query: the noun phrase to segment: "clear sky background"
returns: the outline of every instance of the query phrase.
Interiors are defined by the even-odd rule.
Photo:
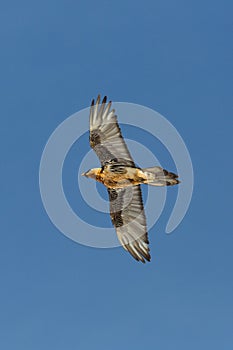
[[[172,0],[140,1],[76,1],[72,0],[40,1],[2,1],[0,15],[1,55],[0,105],[1,115],[1,196],[0,291],[0,348],[6,350],[140,349],[232,349],[233,337],[232,223],[232,152],[230,147],[232,139],[232,112],[230,100],[232,96],[232,1],[199,1]],[[164,233],[172,207],[173,195],[156,225],[149,232],[153,262],[145,265],[136,262],[122,248],[108,249],[94,249],[74,243],[59,232],[50,221],[42,205],[38,183],[39,162],[46,141],[55,128],[70,115],[87,106],[99,92],[108,95],[112,100],[138,103],[155,109],[171,121],[183,137],[192,157],[195,177],[195,186],[191,206],[181,225],[169,236]],[[72,164],[71,156],[67,161],[68,169]]]

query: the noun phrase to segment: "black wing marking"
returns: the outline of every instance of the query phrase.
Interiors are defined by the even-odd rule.
[[[106,105],[107,98],[106,95],[103,99],[102,104],[100,104],[100,94],[96,101],[96,105],[93,99],[90,110],[90,145],[94,150],[99,158],[102,166],[113,159],[117,159],[121,158],[125,160],[125,165],[134,166],[134,163],[124,140],[122,136],[120,128],[118,124],[114,109],[111,110],[111,101]]]
[[[118,238],[123,247],[138,261],[145,263],[145,260],[150,261],[149,245],[146,222],[140,186],[133,186],[122,188],[108,188],[110,204],[110,214],[112,222],[115,227]]]

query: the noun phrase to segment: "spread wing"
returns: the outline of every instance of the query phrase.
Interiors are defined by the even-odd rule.
[[[117,117],[113,108],[111,111],[111,101],[106,105],[107,98],[106,95],[100,105],[100,94],[95,102],[93,99],[90,110],[90,145],[94,150],[99,158],[102,166],[107,162],[109,162],[114,159],[124,159],[126,165],[135,166],[132,158],[122,136],[120,128],[117,121]]]
[[[138,261],[145,263],[145,259],[150,262],[149,244],[145,216],[141,192],[140,185],[136,186],[132,186],[123,188],[108,188],[110,204],[110,213],[112,222],[116,229],[117,235],[120,242],[125,249]]]

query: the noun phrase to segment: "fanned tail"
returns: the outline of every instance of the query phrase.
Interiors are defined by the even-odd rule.
[[[179,176],[175,174],[164,169],[160,167],[157,166],[155,167],[146,168],[142,169],[142,170],[146,176],[146,180],[143,182],[146,184],[154,186],[171,186],[177,184],[181,182],[177,179],[178,177]]]

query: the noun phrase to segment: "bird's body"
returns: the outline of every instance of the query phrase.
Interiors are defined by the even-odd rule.
[[[108,188],[123,188],[132,186],[136,186],[142,184],[149,184],[155,186],[173,185],[179,183],[177,179],[177,175],[173,173],[168,172],[160,167],[141,169],[137,167],[127,166],[120,164],[107,164],[101,168],[94,168],[85,173],[86,177],[92,178],[99,182],[100,182]],[[158,172],[156,173],[154,169]]]
[[[106,96],[100,105],[100,96],[99,95],[96,102],[96,105],[93,99],[90,111],[90,145],[94,150],[99,158],[101,163],[101,168],[94,168],[82,174],[99,182],[107,187],[109,196],[110,206],[110,214],[112,222],[115,227],[118,238],[124,248],[137,260],[143,262],[150,261],[149,245],[145,214],[143,204],[140,186],[142,184],[148,184],[154,186],[168,186],[178,184],[177,175],[157,166],[149,168],[142,169],[136,166],[123,139],[114,109],[111,110],[111,101],[106,105]]]
[[[97,181],[100,182],[108,188],[122,188],[141,184],[145,182],[147,178],[143,171],[139,168],[119,165],[114,166],[110,164],[103,166],[105,167],[91,169],[90,173],[85,175],[88,177],[91,177]]]

